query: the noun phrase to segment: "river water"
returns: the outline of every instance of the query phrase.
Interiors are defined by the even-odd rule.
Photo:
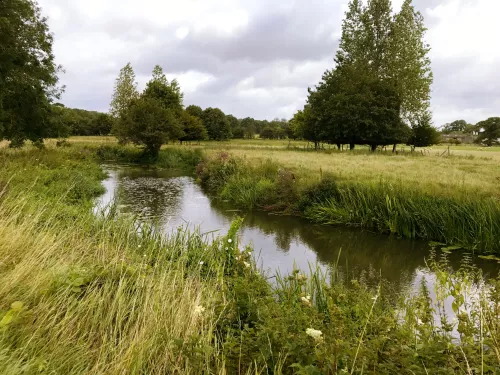
[[[133,214],[141,220],[154,221],[163,232],[168,233],[180,226],[199,227],[200,231],[210,235],[225,234],[236,214],[245,218],[240,234],[240,240],[243,245],[252,245],[258,264],[272,275],[277,269],[282,273],[287,273],[295,267],[307,271],[310,264],[325,267],[335,262],[345,276],[374,275],[390,281],[397,290],[418,285],[423,278],[432,284],[434,276],[426,269],[425,260],[429,255],[429,246],[424,242],[409,241],[354,228],[315,225],[301,218],[275,215],[257,211],[245,212],[232,209],[228,205],[211,198],[196,184],[194,177],[177,172],[147,169],[133,166],[104,166],[109,176],[103,183],[107,192],[98,200],[97,209],[103,209],[112,202],[116,203],[119,214]],[[483,270],[486,277],[498,274],[498,264],[491,261],[475,258],[474,263]],[[455,268],[459,267],[463,255],[458,252],[449,255],[450,264]]]

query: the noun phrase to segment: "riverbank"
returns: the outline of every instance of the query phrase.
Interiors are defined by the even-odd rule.
[[[262,161],[236,157],[230,154],[223,152],[205,158],[197,167],[197,174],[201,181],[213,194],[244,208],[258,208],[277,212],[300,215],[319,224],[339,224],[374,229],[380,232],[398,235],[404,238],[430,240],[461,247],[480,253],[500,253],[500,204],[497,197],[475,194],[465,191],[456,191],[452,194],[431,194],[420,187],[384,181],[377,182],[361,180],[354,182],[341,179],[332,174],[320,173],[316,176],[302,175],[271,160]]]
[[[88,374],[159,373],[247,373],[303,374],[370,373],[472,373],[477,370],[492,374],[498,368],[500,287],[475,289],[471,283],[476,271],[467,264],[456,274],[447,273],[446,263],[429,263],[440,279],[438,301],[453,297],[458,314],[456,322],[435,321],[428,294],[424,287],[418,296],[394,296],[384,282],[377,279],[344,280],[333,270],[329,286],[321,274],[304,275],[298,271],[278,278],[272,287],[255,266],[247,249],[239,249],[237,239],[238,221],[228,235],[207,243],[199,234],[181,232],[168,239],[144,228],[139,235],[132,220],[121,217],[97,217],[92,212],[93,198],[102,193],[100,160],[112,160],[114,151],[73,146],[66,149],[47,149],[0,150],[0,353],[0,373],[10,374],[25,373]],[[161,152],[162,166],[183,167],[194,162],[200,156],[198,151],[179,151],[170,149]],[[228,172],[242,167],[232,159],[220,156],[229,164],[217,169],[223,191],[236,174]],[[276,173],[283,182],[282,194],[299,178],[270,164],[266,177]],[[122,161],[135,162],[138,153],[118,148]],[[460,344],[453,340],[452,332],[459,327]],[[271,185],[256,175],[256,182],[261,186]]]

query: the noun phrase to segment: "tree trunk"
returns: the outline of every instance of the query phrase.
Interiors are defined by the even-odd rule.
[[[377,149],[378,145],[371,145],[371,152],[375,152]]]
[[[318,150],[319,146],[319,142],[317,141],[315,141],[314,144],[315,150]]]
[[[350,142],[349,148],[350,150],[354,150],[355,148],[355,144],[351,143]]]
[[[394,144],[393,147],[392,152],[395,153],[397,148],[397,144]]]
[[[339,151],[341,148],[341,144],[339,143],[336,144],[338,149]]]

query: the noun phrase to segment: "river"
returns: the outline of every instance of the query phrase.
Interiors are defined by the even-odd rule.
[[[383,278],[392,283],[397,290],[407,287],[416,287],[423,278],[432,284],[434,277],[427,269],[425,262],[430,249],[426,242],[410,241],[355,228],[316,225],[297,217],[274,215],[259,211],[245,212],[233,209],[226,204],[210,198],[196,182],[194,177],[182,173],[131,166],[104,166],[109,176],[103,183],[107,191],[97,202],[96,209],[100,210],[115,202],[119,213],[136,215],[140,220],[154,221],[161,231],[168,233],[181,226],[196,228],[210,236],[226,233],[234,217],[238,215],[245,218],[240,233],[241,245],[252,245],[258,265],[270,275],[278,270],[283,274],[297,268],[307,271],[310,264],[325,267],[338,261],[338,267],[345,277],[358,276],[363,273],[368,277]],[[495,262],[473,257],[474,263],[481,268],[486,277],[498,275],[499,265]],[[458,268],[464,255],[457,251],[448,256],[452,268]]]

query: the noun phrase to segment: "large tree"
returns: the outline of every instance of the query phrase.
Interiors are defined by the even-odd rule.
[[[169,83],[160,66],[155,66],[151,80],[147,83],[144,92],[136,99],[131,98],[116,124],[114,132],[120,142],[124,143],[130,141],[138,145],[144,146],[146,152],[153,157],[157,156],[162,144],[172,140],[176,140],[185,136],[180,119],[183,114],[183,105],[182,100],[183,96],[176,79]]]
[[[186,111],[192,116],[198,117],[198,118],[202,119],[203,117],[203,110],[201,107],[194,105],[188,105],[190,106],[186,107]]]
[[[203,113],[203,122],[208,132],[209,139],[218,141],[230,139],[232,135],[230,125],[224,113],[220,109],[216,108],[206,108]]]
[[[118,118],[123,117],[128,109],[132,101],[139,97],[139,93],[137,88],[137,84],[134,71],[130,63],[121,69],[118,77],[115,82],[114,92],[110,106],[110,112],[113,117]]]
[[[164,107],[162,102],[156,99],[143,96],[138,99],[133,100],[120,122],[118,137],[144,147],[145,153],[154,158],[156,158],[162,145],[170,140],[175,140],[181,138],[184,134],[175,112]]]
[[[483,143],[489,146],[498,145],[500,144],[500,117],[492,117],[480,122],[475,125],[480,131],[478,138],[476,140],[477,143]]]
[[[432,78],[428,56],[429,49],[424,40],[425,29],[422,16],[414,10],[410,0],[405,0],[401,10],[397,15],[392,16],[391,0],[370,0],[365,6],[361,0],[350,0],[343,24],[341,40],[335,59],[336,65],[334,69],[326,71],[321,82],[313,89],[309,91],[308,103],[309,113],[304,124],[304,136],[318,144],[321,140],[333,143],[349,143],[353,147],[355,143],[370,144],[374,150],[377,145],[384,145],[388,142],[406,142],[410,134],[408,125],[418,125],[418,121],[424,113],[428,113],[430,90]]]
[[[178,139],[182,142],[197,141],[205,140],[208,139],[207,131],[201,119],[195,116],[190,115],[187,111],[182,111],[179,117],[179,120],[184,134]]]
[[[425,147],[433,145],[439,143],[439,134],[435,127],[432,126],[432,118],[431,114],[427,112],[423,114],[417,123],[412,128],[412,132],[407,144],[416,147]]]
[[[183,108],[183,94],[178,83],[175,79],[170,82],[167,79],[162,69],[158,64],[153,68],[152,79],[147,84],[142,96],[158,100],[164,108],[174,111],[180,114]]]
[[[18,147],[23,145],[25,140],[30,140],[38,144],[42,144],[44,138],[50,135],[53,130],[52,111],[51,104],[54,98],[58,97],[61,91],[57,86],[58,78],[57,73],[62,69],[55,64],[52,50],[53,42],[53,37],[49,30],[46,18],[42,17],[40,7],[32,0],[1,0],[0,5],[0,139],[9,139],[11,147]]]
[[[469,125],[465,120],[456,120],[449,124],[447,124],[443,127],[442,132],[445,134],[456,133],[460,132],[465,132]]]

